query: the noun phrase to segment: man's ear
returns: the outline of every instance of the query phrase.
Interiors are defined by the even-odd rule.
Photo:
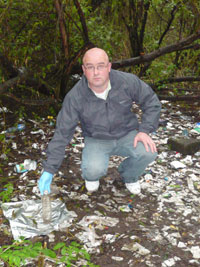
[[[112,63],[110,61],[108,67],[109,68],[109,72],[110,72],[112,65]]]
[[[82,65],[82,69],[84,74],[85,74],[85,70],[84,65]]]

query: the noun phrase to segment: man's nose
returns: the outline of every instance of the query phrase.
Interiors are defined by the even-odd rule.
[[[98,67],[94,67],[94,75],[97,75],[99,72]]]

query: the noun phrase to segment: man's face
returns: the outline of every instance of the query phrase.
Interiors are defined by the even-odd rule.
[[[109,74],[111,67],[111,63],[109,62],[107,54],[103,50],[96,48],[94,48],[87,51],[83,59],[83,63],[82,68],[85,75],[88,81],[89,85],[91,89],[97,92],[103,92],[107,87],[109,79]]]

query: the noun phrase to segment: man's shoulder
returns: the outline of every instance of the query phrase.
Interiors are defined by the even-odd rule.
[[[138,78],[136,75],[135,75],[131,73],[121,71],[112,69],[110,75],[111,83],[115,81],[116,84],[120,84],[122,83],[129,84],[131,81],[131,83],[139,79]]]
[[[85,78],[83,77],[85,76],[81,77],[79,81],[73,86],[67,94],[66,96],[70,97],[74,97],[74,96],[76,97],[81,94],[82,95],[83,90],[84,92],[84,88],[87,88],[87,83]]]
[[[129,78],[132,79],[136,78],[136,79],[138,78],[135,74],[127,72],[117,70],[113,69],[111,69],[111,75],[117,77],[119,77],[123,79],[123,78],[125,79]]]

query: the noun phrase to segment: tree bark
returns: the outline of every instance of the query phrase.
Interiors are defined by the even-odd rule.
[[[59,0],[55,0],[55,5],[58,17],[59,22],[59,26],[61,35],[62,41],[64,52],[65,58],[68,59],[69,55],[69,49],[67,36],[66,31],[66,27],[64,19],[63,11],[61,1]]]
[[[79,0],[74,0],[74,3],[78,12],[80,19],[82,27],[83,38],[84,38],[85,43],[89,43],[89,40],[88,31],[85,19],[84,14],[82,10],[79,2],[77,1]]]

